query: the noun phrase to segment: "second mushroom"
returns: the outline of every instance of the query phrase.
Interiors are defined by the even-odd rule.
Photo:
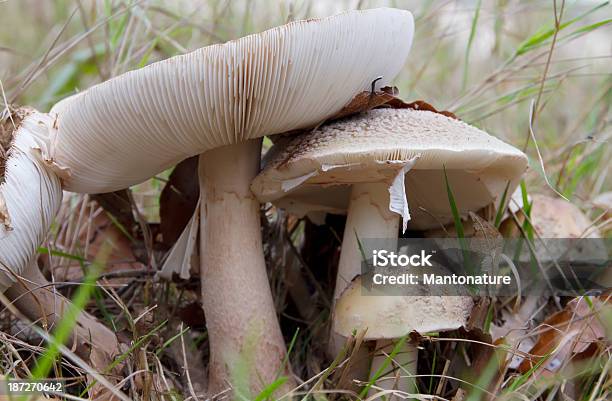
[[[507,185],[513,190],[526,168],[527,158],[522,152],[474,127],[437,113],[407,109],[378,109],[329,124],[316,130],[287,140],[273,147],[265,161],[265,168],[252,184],[252,189],[262,202],[272,202],[297,214],[315,216],[321,212],[347,214],[334,295],[334,308],[330,346],[333,357],[339,351],[344,339],[356,330],[365,332],[365,339],[378,341],[372,369],[373,374],[394,346],[390,340],[399,338],[413,331],[421,332],[452,330],[465,325],[473,301],[465,297],[430,296],[416,297],[388,296],[363,296],[359,285],[363,256],[371,253],[365,239],[384,239],[386,248],[396,248],[401,218],[403,219],[402,229],[423,230],[451,222],[452,214],[447,198],[444,167],[461,215],[480,210],[492,204],[497,206]],[[407,343],[396,361],[405,372],[416,373],[416,349]],[[413,383],[401,387],[408,392],[413,391]]]

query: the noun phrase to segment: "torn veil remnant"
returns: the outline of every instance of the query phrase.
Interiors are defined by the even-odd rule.
[[[260,169],[261,137],[315,126],[339,112],[359,92],[370,89],[372,81],[383,75],[381,86],[390,83],[402,68],[412,43],[414,24],[411,12],[395,9],[373,9],[348,12],[327,18],[296,22],[226,43],[207,47],[121,75],[60,102],[50,112],[58,116],[58,133],[51,156],[57,164],[70,170],[71,174],[64,182],[68,190],[83,192],[109,192],[138,183],[193,155],[200,155],[200,217],[194,216],[179,241],[169,260],[163,273],[187,275],[190,258],[184,256],[196,242],[198,228],[200,235],[202,292],[210,343],[209,391],[213,394],[225,390],[232,379],[230,368],[244,351],[249,336],[261,337],[253,351],[253,366],[249,366],[249,388],[254,394],[274,381],[284,365],[285,347],[271,296],[262,250],[258,202],[249,190],[250,183]]]
[[[513,190],[527,166],[527,158],[522,152],[482,131],[450,117],[430,111],[383,108],[329,123],[311,132],[286,140],[273,147],[262,171],[253,182],[251,189],[262,202],[271,202],[301,216],[316,213],[348,213],[336,281],[330,351],[335,358],[345,339],[353,333],[366,331],[365,339],[378,340],[377,349],[389,352],[393,345],[386,340],[403,336],[413,330],[458,328],[466,322],[471,305],[471,299],[459,297],[452,302],[453,309],[440,297],[423,297],[429,311],[437,316],[419,323],[409,316],[399,313],[392,320],[400,327],[392,327],[383,312],[408,300],[403,297],[361,297],[359,278],[363,256],[369,254],[366,239],[385,240],[385,249],[397,248],[400,215],[403,219],[402,232],[409,226],[413,229],[424,229],[451,222],[453,217],[448,202],[444,174],[445,167],[460,213],[464,216],[468,213],[498,203],[507,185]],[[403,354],[406,364],[415,363],[415,347],[405,344]],[[373,366],[383,363],[385,356],[374,359]],[[433,322],[439,318],[445,321],[440,324]],[[375,306],[370,308],[360,308],[364,304]]]

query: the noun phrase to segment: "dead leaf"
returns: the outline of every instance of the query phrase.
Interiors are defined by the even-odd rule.
[[[587,351],[590,345],[606,339],[605,327],[599,317],[601,310],[611,308],[612,302],[608,296],[604,296],[591,298],[593,305],[592,309],[584,298],[577,298],[569,302],[563,310],[552,315],[539,327],[541,331],[536,343],[529,352],[532,356],[521,363],[518,369],[521,373],[526,373],[540,362],[549,354],[548,358],[538,367],[538,371],[547,374],[556,372],[573,356]]]
[[[482,394],[476,399],[483,400],[491,400],[490,393],[496,394],[501,387],[507,368],[506,356],[507,352],[503,347],[501,342],[492,342],[491,336],[479,329],[473,329],[468,331],[462,330],[459,331],[458,336],[469,341],[469,347],[466,346],[465,358],[461,356],[461,352],[454,351],[456,375],[465,382],[470,383],[477,383],[484,376],[488,376],[488,382],[483,382],[479,383],[488,393],[484,393],[478,388],[471,386],[464,387],[465,393],[476,396],[475,392]]]
[[[96,201],[106,212],[113,216],[122,227],[133,236],[138,227],[138,223],[134,216],[130,200],[129,189],[109,193],[92,195],[92,199]]]
[[[476,331],[484,333],[484,328],[488,313],[491,301],[490,297],[481,297],[474,300],[474,305],[471,312],[465,327],[467,331]]]
[[[6,203],[2,194],[1,192],[0,195],[0,224],[4,226],[5,231],[10,231],[12,230],[10,217],[9,214]]]
[[[483,269],[488,269],[490,273],[497,269],[503,250],[503,237],[493,224],[472,212],[468,212],[473,223],[475,243],[473,242],[475,250],[486,259],[481,261],[481,265]]]
[[[503,324],[500,325],[492,324],[490,329],[493,337],[496,341],[501,339],[512,349],[522,353],[526,353],[534,346],[535,342],[527,333],[532,327],[531,322],[534,314],[538,308],[538,303],[539,297],[535,296],[526,296],[517,311],[511,308],[504,308],[501,313]],[[516,369],[524,359],[518,354],[508,355],[510,362],[509,368]]]
[[[79,227],[80,233],[76,239],[76,243],[72,244],[68,242],[55,244],[65,251],[80,249],[86,250],[87,254],[82,256],[91,261],[102,251],[103,247],[110,245],[112,250],[105,264],[104,273],[110,284],[126,284],[130,279],[129,274],[125,274],[125,277],[121,277],[121,272],[144,269],[144,265],[139,261],[135,253],[138,244],[133,242],[117,225],[118,221],[113,221],[106,212],[101,212],[90,221],[91,228]],[[79,261],[65,260],[63,264],[49,267],[53,272],[53,276],[56,281],[81,281],[84,273]],[[116,206],[106,203],[110,210],[116,211]],[[108,200],[116,197],[114,193],[102,199]],[[44,257],[43,261],[48,264],[48,258]],[[114,277],[110,277],[112,272],[117,273]]]
[[[409,103],[407,103],[398,97],[399,92],[396,87],[384,87],[379,91],[364,91],[358,94],[345,106],[335,115],[329,121],[346,117],[355,114],[368,111],[378,107],[388,107],[398,109],[411,109],[428,111],[444,115],[450,118],[458,119],[453,113],[446,111],[440,111],[425,101],[419,100]]]
[[[170,176],[168,181],[161,194],[160,199],[160,231],[162,234],[162,241],[167,247],[171,247],[178,239],[193,215],[199,198],[199,183],[197,171],[198,163],[198,157],[197,156],[185,160],[178,164]]]
[[[374,108],[388,103],[394,99],[398,99],[395,97],[398,93],[397,88],[393,87],[385,87],[378,91],[364,91],[359,93],[345,106],[335,115],[328,120],[336,120],[351,115],[370,110]]]
[[[402,100],[398,98],[394,98],[385,104],[393,108],[402,109],[408,108],[409,109],[428,111],[446,116],[450,118],[460,120],[454,113],[447,111],[442,111],[438,110],[430,104],[424,101],[420,100],[415,101],[410,103],[406,103]]]
[[[177,308],[176,314],[186,326],[190,327],[196,330],[204,331],[206,328],[205,316],[200,302],[193,301]]]

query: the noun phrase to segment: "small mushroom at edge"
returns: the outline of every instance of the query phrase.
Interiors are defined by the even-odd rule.
[[[30,320],[43,325],[46,330],[51,330],[62,318],[61,312],[70,306],[70,301],[55,291],[39,270],[36,258],[38,248],[44,241],[61,202],[62,193],[60,180],[42,156],[49,145],[49,133],[53,125],[53,119],[48,115],[29,108],[22,108],[15,111],[12,118],[7,118],[0,128],[0,148],[4,149],[0,156],[0,192],[0,290],[18,311]],[[120,352],[118,340],[113,332],[86,312],[81,312],[78,317],[72,335],[77,354],[99,369],[105,369]]]

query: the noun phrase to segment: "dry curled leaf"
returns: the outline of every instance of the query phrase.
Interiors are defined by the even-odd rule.
[[[398,97],[399,92],[396,87],[384,87],[379,91],[363,91],[358,94],[344,107],[334,116],[329,120],[335,120],[379,107],[387,107],[399,109],[410,109],[428,111],[444,115],[450,118],[458,119],[454,114],[448,111],[440,111],[427,102],[419,100],[409,103],[407,103]]]
[[[609,296],[595,297],[591,298],[592,308],[583,297],[577,298],[569,302],[564,309],[552,315],[540,326],[541,330],[537,342],[529,352],[532,356],[521,363],[518,369],[521,373],[525,373],[541,362],[538,370],[545,373],[552,373],[558,371],[571,358],[588,350],[591,345],[606,339],[605,327],[600,317],[603,310],[612,308],[612,301]]]
[[[205,322],[205,316],[202,307],[201,303],[194,301],[178,307],[176,311],[176,314],[185,325],[194,329],[203,331],[206,327]]]
[[[420,100],[415,101],[410,103],[406,103],[402,100],[398,98],[394,98],[385,104],[389,106],[389,107],[401,109],[407,108],[417,110],[428,111],[446,116],[450,118],[459,120],[459,118],[453,113],[449,111],[444,111],[438,110],[430,104],[424,101]]]
[[[359,93],[345,106],[335,115],[329,120],[334,120],[358,113],[367,111],[380,106],[386,104],[395,99],[398,93],[397,88],[393,87],[384,87],[379,91],[364,91]]]

